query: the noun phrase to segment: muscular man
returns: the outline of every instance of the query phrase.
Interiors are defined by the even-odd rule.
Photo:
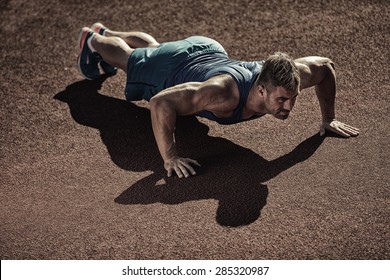
[[[141,32],[119,32],[110,30],[100,23],[95,23],[91,28],[85,27],[80,31],[78,64],[81,74],[88,79],[96,79],[104,72],[109,75],[115,74],[118,67],[127,73],[127,78],[125,94],[128,101],[145,100],[150,101],[152,125],[157,144],[169,177],[175,172],[180,178],[197,174],[193,167],[200,164],[195,160],[181,157],[176,150],[174,131],[177,116],[196,115],[210,119],[222,124],[231,124],[253,119],[268,114],[280,119],[286,119],[293,107],[300,90],[314,86],[319,101],[322,117],[321,136],[328,130],[345,137],[356,136],[360,133],[358,129],[335,120],[335,103],[336,87],[334,65],[330,59],[322,57],[305,57],[294,60],[284,53],[277,53],[268,57],[265,61],[242,62],[230,59],[222,46],[213,39],[200,36],[189,37],[183,40],[159,44],[151,35]]]

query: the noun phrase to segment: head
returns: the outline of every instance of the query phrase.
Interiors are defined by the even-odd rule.
[[[287,118],[295,103],[296,98],[299,93],[300,78],[298,70],[292,58],[285,53],[277,52],[267,58],[263,65],[262,71],[256,81],[256,85],[263,98],[265,108],[267,112],[280,119],[285,119]]]

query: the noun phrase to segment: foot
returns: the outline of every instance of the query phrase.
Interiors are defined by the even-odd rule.
[[[105,61],[103,60],[101,60],[100,65],[105,74],[111,76],[116,74],[117,72],[117,68],[112,66]],[[97,22],[93,24],[90,29],[94,32],[99,34],[103,36],[105,36],[106,33],[109,29],[99,22]]]
[[[81,74],[87,79],[92,80],[96,79],[100,77],[100,73],[98,64],[101,59],[100,55],[92,51],[88,45],[88,41],[94,34],[91,29],[87,27],[83,27],[79,33],[78,44],[80,51],[77,60],[78,67]]]

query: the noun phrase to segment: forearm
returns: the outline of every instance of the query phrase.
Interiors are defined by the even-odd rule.
[[[166,89],[155,96],[150,100],[152,125],[154,134],[159,150],[164,162],[178,156],[175,142],[174,133],[176,122],[177,115],[188,115],[193,113],[196,108],[195,104],[192,103],[192,94],[196,92],[200,85],[200,83],[193,82],[179,85]]]
[[[299,70],[301,79],[300,89],[303,89],[315,86],[316,93],[319,101],[321,112],[323,122],[320,129],[320,135],[324,135],[326,130],[329,130],[340,135],[345,137],[356,136],[360,133],[358,129],[340,122],[335,119],[335,108],[336,86],[336,77],[333,63],[330,59],[322,57],[304,57],[295,60],[297,66]]]
[[[161,102],[151,102],[151,114],[152,126],[154,134],[158,147],[159,151],[164,162],[176,156],[177,156],[176,146],[174,136],[174,130],[176,122],[176,115],[175,111],[170,108],[161,104]]]
[[[179,157],[177,153],[174,132],[176,121],[177,111],[174,106],[162,98],[151,99],[151,117],[153,130],[159,150],[164,162],[164,167],[167,171],[167,176],[171,177],[175,172],[179,178],[188,177],[191,175],[196,175],[196,170],[192,167],[201,165],[195,160]]]
[[[319,101],[321,112],[323,122],[328,122],[335,119],[335,108],[336,86],[336,78],[334,69],[332,63],[327,64],[322,66],[323,75],[323,79],[315,87],[317,97]]]

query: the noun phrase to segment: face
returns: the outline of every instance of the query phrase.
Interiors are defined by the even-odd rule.
[[[279,119],[284,120],[288,118],[289,114],[293,107],[295,103],[298,93],[292,92],[293,91],[288,91],[282,87],[280,86],[274,88],[270,93],[264,87],[263,89],[265,92],[265,108],[267,109],[268,113]]]

